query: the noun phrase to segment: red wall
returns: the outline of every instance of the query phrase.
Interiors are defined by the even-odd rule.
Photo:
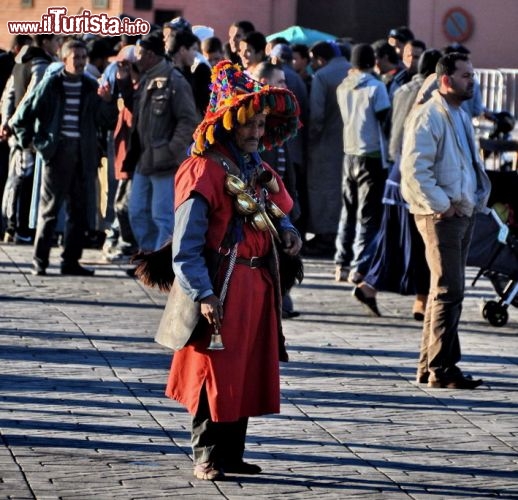
[[[215,34],[225,42],[228,37],[228,27],[232,22],[240,20],[251,20],[258,30],[266,34],[278,31],[296,23],[296,10],[297,0],[255,0],[251,1],[235,0],[152,0],[153,9],[181,11],[183,16],[193,24],[208,25],[215,29]],[[47,8],[52,6],[67,7],[69,14],[77,14],[84,9],[88,9],[97,14],[104,12],[110,17],[115,16],[122,12],[141,18],[150,22],[154,22],[154,11],[133,10],[134,0],[107,0],[109,8],[93,9],[94,0],[32,0],[33,7],[27,8],[21,8],[22,0],[2,0],[0,12],[0,48],[7,49],[10,45],[12,37],[7,31],[7,21],[41,20],[41,15],[47,13]]]
[[[431,47],[440,49],[450,43],[443,30],[443,20],[450,8],[460,7],[470,14],[473,21],[472,35],[463,44],[470,49],[474,66],[480,68],[518,68],[518,57],[517,53],[518,39],[517,23],[518,19],[518,0],[410,0],[409,7],[409,25],[417,37],[422,39]]]

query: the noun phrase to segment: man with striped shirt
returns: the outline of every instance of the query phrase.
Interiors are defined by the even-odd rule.
[[[32,274],[45,276],[48,265],[52,239],[59,211],[65,201],[67,213],[63,252],[61,256],[61,274],[67,275],[90,276],[94,274],[93,270],[82,267],[79,263],[81,257],[87,228],[94,226],[96,212],[96,183],[99,160],[98,145],[98,131],[101,127],[113,129],[117,116],[117,109],[108,87],[99,87],[96,81],[84,74],[88,51],[82,41],[72,40],[65,43],[62,48],[63,70],[43,80],[31,97],[22,103],[13,119],[13,128],[21,144],[26,148],[32,143],[44,160],[38,222],[36,232]]]

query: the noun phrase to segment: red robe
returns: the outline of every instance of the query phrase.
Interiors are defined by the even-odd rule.
[[[279,349],[278,333],[280,320],[274,281],[267,266],[253,269],[241,264],[236,264],[231,276],[225,301],[221,332],[224,350],[216,351],[207,351],[212,327],[208,326],[205,333],[174,354],[165,394],[183,404],[192,415],[196,413],[201,388],[205,383],[212,420],[216,422],[230,422],[246,417],[280,412]],[[209,204],[209,228],[206,237],[207,248],[217,251],[234,214],[234,198],[224,190],[225,171],[220,162],[208,156],[188,158],[181,166],[176,175],[175,188],[176,207],[185,202],[193,191],[201,194]],[[256,230],[248,223],[244,223],[244,239],[238,245],[238,257],[248,258],[268,255],[273,248],[270,233]],[[265,165],[277,178],[281,192],[271,195],[272,201],[285,213],[290,213],[293,203],[278,175]]]

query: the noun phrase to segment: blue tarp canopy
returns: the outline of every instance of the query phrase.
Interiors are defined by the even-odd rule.
[[[310,46],[319,41],[332,41],[336,40],[336,36],[331,34],[316,30],[302,27],[297,25],[295,25],[284,29],[286,30],[271,34],[266,37],[267,41],[280,37],[287,39],[290,44],[305,44]]]

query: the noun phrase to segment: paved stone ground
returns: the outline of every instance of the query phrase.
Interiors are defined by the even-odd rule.
[[[58,249],[53,249],[49,277],[33,277],[30,272],[31,247],[0,244],[0,498],[19,499],[90,499],[219,498],[348,499],[444,499],[489,498],[518,499],[518,373],[517,335],[518,313],[511,307],[509,325],[496,329],[483,320],[479,311],[481,301],[495,294],[485,279],[468,290],[462,324],[463,368],[487,381],[486,387],[473,391],[435,390],[414,384],[414,372],[421,326],[409,317],[411,299],[391,294],[378,295],[383,318],[370,318],[350,295],[350,285],[333,282],[331,261],[306,260],[306,279],[292,293],[301,318],[284,322],[291,361],[282,366],[282,414],[250,420],[246,459],[262,465],[264,473],[256,477],[235,476],[218,483],[193,481],[189,442],[190,419],[183,408],[163,396],[171,354],[152,341],[166,297],[125,276],[125,266],[97,263],[94,278],[61,277],[58,272]],[[96,263],[100,253],[89,249],[84,260]]]

